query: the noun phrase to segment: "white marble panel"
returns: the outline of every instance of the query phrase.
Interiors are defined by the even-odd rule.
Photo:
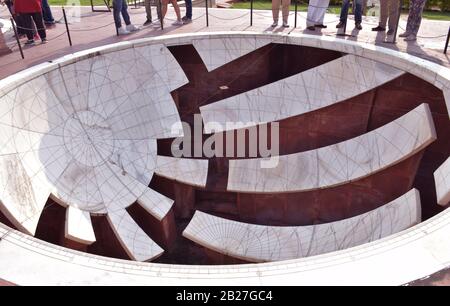
[[[278,163],[274,168],[261,168],[263,158],[252,159],[230,160],[228,182],[228,191],[253,192],[282,192],[303,191],[329,187],[346,183],[366,177],[393,165],[413,155],[426,147],[436,139],[436,134],[432,117],[427,104],[422,104],[405,115],[373,131],[346,141],[314,150],[280,156]]]
[[[216,69],[230,62],[271,43],[274,40],[269,38],[245,37],[230,37],[228,38],[216,38],[193,40],[193,45],[199,54],[208,70],[211,71]]]
[[[421,222],[421,209],[419,192],[414,189],[395,200],[381,207],[366,213],[350,218],[329,223],[307,226],[288,227],[266,226],[244,223],[225,219],[197,211],[188,226],[183,232],[183,236],[205,247],[229,256],[249,261],[260,262],[294,259],[332,252],[349,248],[374,241],[399,232]]]
[[[65,238],[69,239],[82,244],[89,245],[96,241],[95,235],[91,220],[90,213],[79,209],[72,206],[69,206],[66,211],[65,234]]]
[[[404,72],[382,63],[354,55],[347,55],[340,58],[293,76],[217,102],[203,106],[200,109],[204,123],[219,122],[225,131],[227,122],[241,122],[246,126],[275,121],[306,113],[343,101],[368,91],[401,76]],[[211,132],[206,129],[207,133]]]
[[[148,187],[142,195],[138,197],[137,202],[148,212],[157,219],[161,221],[167,214],[173,206],[174,201],[167,197],[149,188]]]
[[[437,196],[438,203],[443,206],[445,206],[450,203],[450,157],[434,172],[434,176]]]
[[[187,184],[195,186],[204,187],[206,186],[207,177],[208,173],[208,160],[204,159],[198,159],[176,158],[157,155],[157,166],[155,170],[155,173],[161,176],[174,180]]]
[[[39,177],[30,177],[22,163],[18,155],[4,155],[0,157],[0,208],[5,216],[19,229],[24,232],[34,236],[40,216],[50,193],[49,185],[45,184]]]
[[[147,235],[138,225],[126,211],[120,207],[109,206],[107,218],[116,236],[124,249],[130,257],[131,259],[139,261],[149,261],[158,257],[164,252],[162,248],[149,237]]]
[[[62,66],[60,69],[49,72],[46,76],[49,85],[68,114],[72,114],[87,110],[98,114],[111,128],[117,139],[132,139],[137,140],[162,138],[180,136],[171,134],[171,127],[179,121],[179,115],[170,93],[174,89],[186,83],[187,79],[183,71],[164,45],[154,45],[138,48],[131,48],[107,53],[77,61],[69,65]]]

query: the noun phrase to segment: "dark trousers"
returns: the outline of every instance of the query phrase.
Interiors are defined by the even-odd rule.
[[[33,34],[33,20],[36,27],[39,35],[41,39],[47,38],[46,37],[46,32],[43,20],[42,14],[43,13],[40,12],[36,13],[28,13],[22,14],[20,15],[23,21],[24,26],[27,37],[29,40],[33,39],[34,35]]]
[[[48,0],[42,0],[42,10],[44,22],[48,23],[52,23],[55,21],[53,16],[52,13],[51,9],[48,3]]]
[[[192,0],[185,0],[186,10],[186,17],[190,19],[192,19]]]

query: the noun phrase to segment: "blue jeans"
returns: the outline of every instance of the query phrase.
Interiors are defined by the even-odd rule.
[[[48,3],[48,0],[42,0],[42,11],[44,22],[48,23],[52,23],[55,21],[51,11],[50,7]]]
[[[344,0],[343,3],[341,10],[340,19],[340,21],[345,23],[347,21],[348,13],[350,5],[350,0]],[[362,21],[362,14],[363,0],[354,0],[352,1],[356,1],[355,21],[355,23],[361,23]]]
[[[126,0],[113,0],[113,12],[115,24],[117,28],[121,28],[122,25],[120,16],[122,13],[122,16],[126,25],[130,25],[131,24],[130,17],[127,10],[128,6]]]
[[[186,16],[188,19],[192,19],[192,0],[185,0],[186,10]]]

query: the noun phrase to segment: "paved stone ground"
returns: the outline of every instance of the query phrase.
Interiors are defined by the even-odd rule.
[[[81,12],[81,22],[70,24],[73,47],[69,46],[64,24],[59,24],[48,30],[49,44],[24,48],[25,60],[21,59],[17,45],[11,31],[6,31],[6,37],[9,45],[13,46],[14,53],[0,57],[0,79],[19,71],[37,64],[60,57],[66,54],[103,45],[122,41],[162,35],[194,32],[237,31],[272,32],[270,26],[272,20],[270,11],[254,11],[253,26],[250,26],[250,15],[248,10],[220,9],[209,9],[209,18],[210,26],[206,26],[205,8],[194,8],[194,23],[180,27],[175,27],[170,25],[175,18],[174,10],[170,8],[167,18],[167,24],[164,30],[152,27],[145,28],[138,32],[126,36],[116,37],[112,13],[92,13],[89,7],[82,7]],[[444,56],[443,49],[450,22],[446,21],[439,21],[423,20],[418,41],[413,43],[407,43],[400,39],[396,44],[386,43],[384,34],[371,32],[370,28],[377,25],[377,19],[373,17],[365,17],[363,23],[363,30],[358,32],[352,29],[353,23],[350,19],[347,33],[353,35],[341,38],[371,43],[412,54],[438,63],[445,66],[450,67],[450,53]],[[293,29],[294,21],[293,13],[290,19],[291,29],[277,28],[273,32],[295,33],[302,32],[309,34],[335,36],[337,32],[335,27],[338,17],[330,14],[326,15],[325,23],[329,26],[325,30],[313,32],[305,30],[306,13],[299,13],[297,28]],[[411,283],[411,285],[450,285],[450,268],[439,272],[427,278]],[[130,9],[131,21],[138,25],[142,24],[146,18],[144,8]],[[62,20],[62,11],[58,8],[53,6],[53,11],[57,20]],[[0,18],[9,18],[8,13],[5,7],[0,7]],[[402,16],[399,32],[406,26],[406,17]],[[0,286],[11,284],[0,279]]]

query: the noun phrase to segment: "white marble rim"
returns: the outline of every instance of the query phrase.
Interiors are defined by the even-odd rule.
[[[278,276],[284,277],[288,275],[301,283],[305,281],[305,276],[310,274],[327,275],[330,279],[309,279],[311,284],[332,283],[331,279],[338,277],[342,284],[383,284],[398,285],[427,276],[450,266],[450,208],[413,227],[388,237],[367,244],[328,254],[293,260],[256,264],[217,266],[175,265],[134,262],[93,255],[76,251],[42,241],[0,224],[0,253],[5,242],[15,247],[44,255],[49,260],[59,260],[71,265],[76,264],[96,271],[109,272],[117,277],[116,273],[125,277],[135,276],[138,283],[144,276],[147,281],[157,284],[205,284],[204,280],[211,284],[211,280],[215,280],[219,284],[236,284],[233,280],[240,279],[254,284],[273,285],[280,284]],[[302,34],[271,34],[244,32],[218,32],[212,33],[171,35],[117,43],[71,54],[50,62],[46,62],[13,75],[0,81],[0,97],[19,85],[48,72],[81,60],[91,57],[130,48],[154,44],[162,44],[169,46],[191,43],[193,40],[226,37],[271,37],[274,42],[307,46],[328,49],[357,55],[387,64],[415,75],[431,83],[445,92],[450,90],[450,69],[423,59],[404,53],[365,43],[349,41],[327,36],[317,36]],[[384,255],[397,254],[403,250],[410,260],[404,260],[403,256],[390,258],[393,262],[388,265],[382,261]],[[341,275],[330,274],[349,264],[358,268]],[[382,281],[370,277],[370,271],[376,274],[386,273]],[[360,265],[368,259],[377,261],[381,266]],[[36,266],[32,274],[45,273],[40,266]],[[3,256],[0,256],[0,267],[5,264]],[[1,275],[14,283],[15,278]],[[83,283],[82,277],[74,282]],[[446,102],[450,114],[450,101]],[[422,263],[420,269],[416,266],[418,262]],[[410,271],[402,275],[398,271]],[[14,264],[20,265],[21,261]]]

